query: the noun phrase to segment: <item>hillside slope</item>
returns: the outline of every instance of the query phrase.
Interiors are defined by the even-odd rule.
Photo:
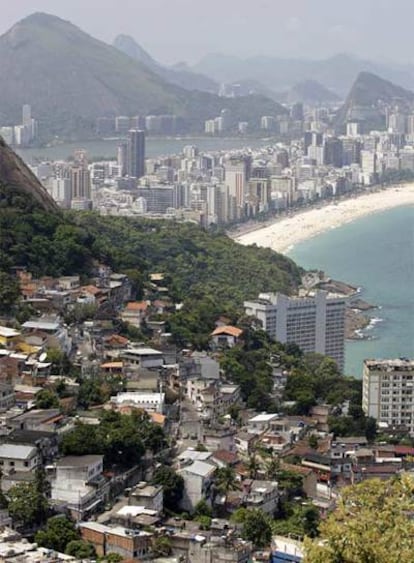
[[[361,72],[355,81],[343,105],[338,113],[336,124],[338,128],[342,128],[347,121],[361,121],[364,125],[366,131],[377,128],[383,129],[385,125],[385,112],[384,105],[390,104],[394,104],[403,110],[412,108],[414,105],[414,93],[390,82],[374,74],[366,72]]]
[[[319,81],[309,79],[300,82],[296,84],[287,92],[286,97],[290,103],[299,102],[310,104],[318,104],[326,102],[335,102],[339,100],[339,96],[324,86]]]
[[[7,145],[0,136],[0,180],[3,185],[7,186],[11,189],[15,189],[19,192],[26,195],[31,198],[37,203],[46,211],[53,212],[57,212],[58,208],[55,202],[37,178],[25,164],[21,158]]]
[[[112,45],[125,54],[145,65],[158,75],[168,82],[189,90],[200,90],[216,94],[219,89],[219,84],[205,75],[194,72],[187,68],[169,67],[164,66],[159,63],[130,36],[121,34],[116,37]]]
[[[117,271],[136,270],[144,280],[150,272],[161,271],[168,277],[171,296],[176,300],[181,300],[198,310],[205,299],[209,304],[207,309],[210,320],[215,311],[232,311],[241,308],[244,298],[255,297],[259,291],[278,291],[291,292],[300,282],[300,270],[293,261],[270,250],[239,245],[222,233],[212,234],[192,224],[176,224],[172,222],[126,218],[102,217],[94,213],[63,213],[54,209],[39,184],[32,184],[29,189],[27,180],[31,176],[19,159],[21,184],[8,185],[8,179],[13,177],[14,160],[6,159],[0,169],[0,273],[11,274],[16,267],[25,267],[35,275],[90,274],[96,261],[106,263]],[[3,151],[12,152],[1,144],[0,157]]]
[[[179,109],[181,105],[177,90],[167,87],[162,80],[143,65],[126,57],[117,50],[91,37],[69,22],[47,14],[37,13],[19,22],[0,38],[0,74],[8,78],[2,82],[2,95],[0,99],[0,115],[2,119],[19,118],[22,104],[30,103],[37,118],[51,125],[63,119],[76,127],[76,119],[87,120],[101,115],[127,113],[139,111],[157,111],[169,108]]]

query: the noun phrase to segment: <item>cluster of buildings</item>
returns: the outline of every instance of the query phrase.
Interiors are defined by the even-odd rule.
[[[8,145],[19,147],[27,147],[34,141],[35,141],[38,135],[38,122],[32,117],[31,106],[25,103],[22,108],[22,123],[17,125],[3,126],[0,127],[0,135]]]
[[[60,205],[77,208],[95,208],[104,214],[150,216],[197,222],[203,226],[228,224],[265,215],[282,213],[294,208],[344,196],[379,183],[386,172],[392,170],[414,173],[414,120],[412,116],[389,110],[386,130],[363,132],[362,123],[357,121],[348,122],[345,135],[336,135],[331,126],[332,115],[328,109],[320,108],[305,112],[302,104],[295,104],[287,116],[263,116],[260,125],[263,131],[288,139],[259,149],[247,149],[222,152],[201,152],[196,146],[187,145],[180,154],[152,159],[145,159],[145,133],[150,130],[152,116],[141,118],[114,117],[116,131],[126,140],[120,142],[115,160],[88,163],[84,150],[78,150],[73,162],[43,162],[32,168]],[[229,130],[232,122],[228,110],[223,110],[220,115],[206,122],[206,131],[211,133]],[[238,125],[244,130],[249,126],[244,122]]]
[[[167,135],[179,133],[182,129],[182,119],[175,115],[171,114],[163,115],[139,115],[131,117],[127,116],[105,117],[98,118],[96,122],[96,131],[97,135],[103,137],[115,135],[121,137],[128,134],[131,129],[145,130],[149,134],[154,134]]]
[[[136,186],[138,181],[145,173],[145,131],[133,129],[129,131],[127,140],[119,145],[116,165],[112,162],[108,163],[89,164],[86,151],[79,149],[74,152],[73,160],[69,162],[64,161],[46,162],[39,164],[32,169],[53,198],[61,207],[82,210],[89,210],[96,205],[97,190],[98,186],[102,186],[106,178],[117,178],[127,189],[131,186]]]
[[[257,509],[272,517],[289,493],[269,467],[269,460],[277,458],[279,470],[300,479],[304,502],[317,508],[323,516],[334,507],[342,486],[373,477],[387,478],[412,469],[413,447],[367,442],[366,437],[336,438],[330,433],[329,420],[334,408],[323,404],[315,405],[307,416],[290,415],[282,396],[291,371],[275,357],[272,361],[273,388],[269,394],[280,405],[279,412],[258,412],[245,406],[238,385],[224,375],[220,365],[220,352],[243,344],[244,331],[224,317],[218,318],[206,349],[201,352],[174,347],[166,330],[169,316],[181,306],[170,298],[166,276],[159,271],[149,275],[143,301],[133,301],[128,277],[101,265],[85,286],[78,275],[36,278],[24,270],[17,271],[23,300],[39,313],[14,329],[7,318],[0,323],[0,444],[1,490],[6,495],[14,485],[34,482],[37,468],[44,467],[50,487],[48,502],[55,512],[67,514],[75,521],[83,540],[93,544],[98,557],[116,553],[130,561],[158,561],[153,549],[157,539],[167,537],[170,553],[167,561],[197,563],[220,561],[247,563],[251,561],[302,561],[304,549],[300,541],[276,536],[267,549],[257,551],[252,543],[241,538],[240,526],[228,517],[240,508]],[[343,355],[345,299],[317,290],[301,297],[261,294],[256,301],[245,301],[245,314],[256,319],[271,336],[283,342],[298,344],[304,351],[328,354],[342,366]],[[100,425],[95,408],[127,415],[144,410],[153,426],[161,427],[169,438],[168,447],[155,457],[148,450],[141,465],[127,469],[105,467],[102,454],[63,455],[60,445],[63,437],[79,423]],[[363,407],[367,415],[376,417],[381,431],[414,435],[412,386],[414,371],[413,360],[365,361]],[[0,511],[0,556],[5,553],[10,563],[72,561],[76,559],[36,547],[9,527],[13,524],[6,509]],[[84,378],[117,378],[123,387],[86,412],[78,404],[80,384],[66,369],[48,356],[52,349],[66,355]],[[163,486],[152,481],[155,470],[166,462],[183,481],[183,494],[177,502],[177,513],[194,514],[201,500],[206,502],[214,516],[206,527],[196,519],[169,516],[165,509]],[[46,389],[52,392],[58,383],[66,386],[58,407],[40,408],[38,401]],[[66,325],[67,312],[83,306],[94,306],[93,320],[74,320]],[[237,484],[225,493],[218,485],[222,468],[230,468]],[[119,321],[149,335],[147,343],[119,333]]]

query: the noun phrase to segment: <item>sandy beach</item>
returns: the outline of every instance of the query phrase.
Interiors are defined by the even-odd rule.
[[[414,184],[407,184],[372,193],[365,194],[330,205],[324,206],[318,209],[314,208],[276,221],[269,226],[261,227],[240,235],[234,234],[234,240],[244,245],[256,244],[262,247],[269,247],[278,252],[287,253],[297,244],[324,232],[338,227],[370,214],[383,211],[394,207],[414,205]]]

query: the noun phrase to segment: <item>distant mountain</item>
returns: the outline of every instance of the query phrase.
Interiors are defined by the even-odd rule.
[[[143,64],[152,69],[156,69],[161,66],[152,58],[150,54],[135,41],[130,35],[119,34],[113,42],[113,46],[123,53],[136,60],[143,63]]]
[[[359,121],[365,124],[365,130],[379,128],[383,128],[385,124],[385,105],[393,104],[403,110],[413,108],[414,104],[414,93],[406,89],[369,72],[361,72],[355,81],[343,105],[338,113],[337,120],[337,127],[343,127],[347,121]]]
[[[315,80],[309,80],[305,80],[296,84],[288,91],[284,94],[286,102],[293,103],[300,102],[312,105],[316,105],[328,102],[335,102],[340,100],[339,96]],[[284,101],[282,97],[280,101]]]
[[[288,90],[298,83],[309,80],[314,80],[343,98],[349,90],[356,77],[360,72],[365,71],[380,75],[407,88],[414,88],[414,65],[400,65],[388,63],[377,63],[360,59],[349,54],[339,54],[323,60],[289,59],[259,56],[246,59],[219,54],[209,54],[191,68],[195,71],[203,73],[220,82],[237,82],[244,79],[257,80],[265,86],[277,92]]]
[[[219,89],[219,84],[210,78],[199,73],[191,71],[184,63],[171,67],[167,67],[160,64],[131,37],[127,35],[118,35],[113,42],[113,46],[125,54],[142,63],[158,75],[168,82],[189,90],[198,90],[205,91],[217,94]]]
[[[262,97],[254,97],[225,101],[217,96],[206,92],[189,91],[169,83],[141,62],[133,59],[113,47],[91,37],[69,22],[48,14],[36,13],[19,22],[0,38],[0,74],[3,78],[0,100],[0,123],[20,123],[22,104],[31,103],[33,114],[40,121],[42,130],[49,135],[79,138],[92,134],[95,117],[103,116],[173,113],[185,118],[191,131],[200,131],[204,120],[217,116],[222,108],[230,109],[234,119],[257,120],[264,114],[276,114],[285,111],[277,103]]]

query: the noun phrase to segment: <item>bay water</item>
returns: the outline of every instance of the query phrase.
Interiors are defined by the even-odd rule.
[[[347,342],[346,349],[345,374],[361,378],[363,360],[370,358],[381,359],[407,357],[414,358],[414,206],[396,208],[370,215],[324,233],[297,245],[289,252],[289,256],[305,268],[323,270],[332,278],[350,283],[361,288],[361,298],[379,307],[369,313],[373,320],[370,326],[362,332],[367,339]]]
[[[275,142],[270,139],[236,137],[238,138],[214,137],[146,137],[146,158],[153,158],[181,153],[185,145],[196,145],[202,152],[219,151],[246,148],[257,148]],[[33,164],[37,161],[44,160],[65,160],[72,156],[75,150],[82,148],[86,150],[89,159],[116,159],[120,139],[110,139],[106,140],[83,141],[58,144],[49,147],[17,149],[16,152],[29,164]]]

